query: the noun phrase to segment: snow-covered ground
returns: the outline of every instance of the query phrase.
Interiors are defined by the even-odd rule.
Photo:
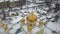
[[[9,31],[10,34],[15,34],[18,31],[18,29],[21,29],[20,24],[22,23],[20,21],[22,17],[22,15],[24,16],[25,20],[27,15],[29,14],[29,12],[34,11],[34,14],[37,15],[38,19],[37,21],[40,21],[42,19],[45,24],[47,20],[48,21],[49,18],[51,18],[51,20],[49,20],[49,22],[46,24],[46,26],[44,25],[44,27],[42,29],[44,28],[44,34],[53,34],[53,31],[56,31],[57,32],[57,34],[60,34],[60,19],[58,20],[58,22],[53,22],[51,20],[54,20],[54,18],[52,18],[52,16],[55,16],[55,13],[47,13],[47,11],[45,11],[45,10],[48,10],[49,8],[44,8],[45,10],[42,10],[39,8],[36,7],[37,9],[35,9],[31,7],[38,6],[38,4],[34,4],[33,3],[29,5],[23,6],[23,8],[26,8],[26,9],[23,9],[21,10],[18,7],[19,11],[15,11],[18,12],[19,15],[18,16],[14,16],[14,17],[8,17],[12,19],[12,21],[8,22],[12,24],[8,24],[8,27],[10,30]],[[32,34],[34,34],[39,31],[41,30],[38,25],[39,25],[38,22],[36,22],[36,25],[35,28],[32,29]],[[22,26],[23,27],[23,30],[19,32],[17,34],[26,34],[28,31],[26,23],[24,26]],[[0,32],[4,32],[4,30],[2,28],[0,28]],[[11,11],[10,14],[14,12]],[[4,1],[2,0],[1,2]],[[17,7],[15,9],[17,9]],[[28,9],[27,7],[29,7]],[[27,12],[26,14],[25,12]],[[14,10],[14,8],[13,9]],[[23,12],[21,13],[21,12]],[[11,0],[12,1],[12,0]],[[23,13],[23,14],[22,13]],[[47,19],[48,18],[48,19]]]
[[[53,30],[59,33],[60,32],[60,27],[59,26],[60,26],[59,23],[52,22],[50,21],[47,23],[47,25],[46,25],[47,27],[44,27],[44,34],[54,34],[52,33],[52,30]],[[20,24],[17,24],[13,26],[13,29],[10,30],[11,33],[14,34],[16,32],[16,30],[20,28]],[[21,16],[18,16],[15,18],[15,17],[12,17],[13,21],[10,22],[14,24],[17,23],[20,20]],[[48,18],[51,18],[53,14],[52,13],[46,16],[46,17],[45,16],[41,16],[40,19],[45,19],[44,22],[46,22],[47,19],[46,19],[47,16]],[[23,28],[25,31],[23,31],[17,34],[22,34],[23,33],[25,34],[25,32],[27,32],[27,26],[25,25],[25,26],[23,26]],[[36,33],[40,29],[37,27],[32,30],[33,33]],[[36,32],[36,29],[38,29]],[[49,28],[51,28],[49,29]],[[32,10],[31,10],[32,11]],[[42,12],[43,12],[43,11]],[[17,18],[17,19],[16,18]],[[18,26],[18,27],[17,27]],[[17,27],[17,28],[16,27]],[[48,28],[47,28],[48,27]],[[52,30],[51,29],[52,29]]]

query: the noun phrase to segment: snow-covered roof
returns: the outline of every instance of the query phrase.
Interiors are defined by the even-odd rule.
[[[4,0],[0,0],[0,2],[4,2]],[[13,0],[9,0],[10,2],[13,2]],[[14,1],[18,1],[18,0],[14,0]],[[5,0],[5,1],[8,1],[8,0]]]
[[[19,0],[15,0],[13,1],[17,1]],[[9,0],[12,1],[14,0]]]

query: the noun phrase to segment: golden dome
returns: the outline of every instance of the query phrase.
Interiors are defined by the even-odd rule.
[[[20,20],[23,24],[25,21],[25,19],[23,18]]]
[[[33,22],[37,20],[37,16],[35,15],[33,11],[26,17],[27,21],[32,22]]]
[[[1,27],[6,31],[8,29],[8,25],[6,24],[5,24]]]
[[[4,26],[3,25],[1,18],[0,19],[0,27]]]
[[[43,27],[44,23],[42,19],[39,23],[39,26]]]

